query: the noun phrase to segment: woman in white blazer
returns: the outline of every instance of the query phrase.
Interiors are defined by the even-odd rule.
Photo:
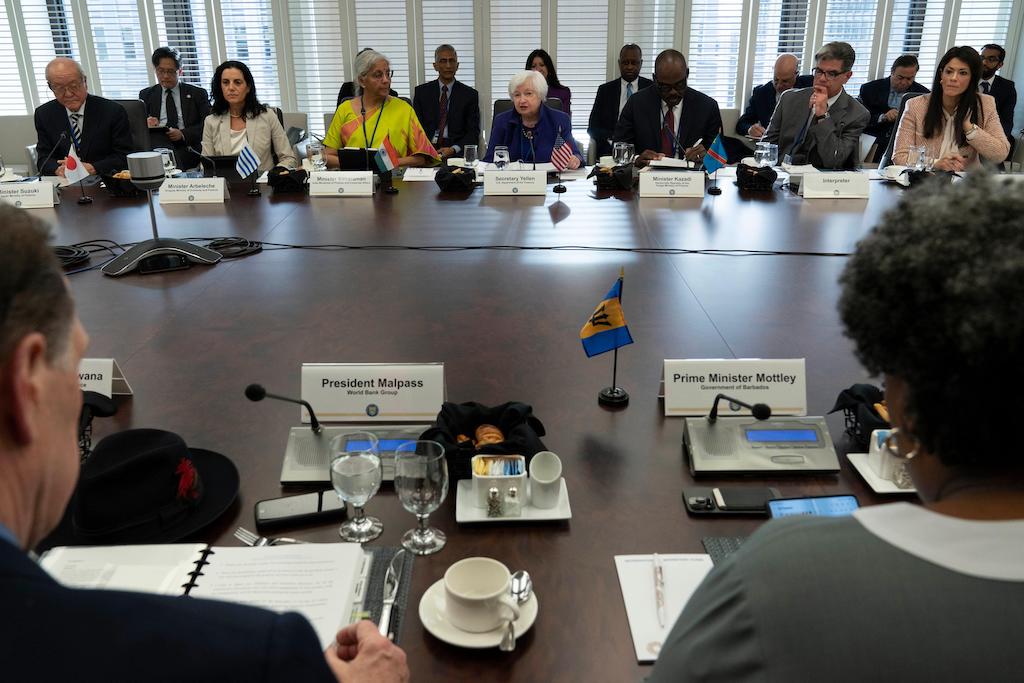
[[[245,63],[233,60],[222,63],[216,70],[211,85],[213,100],[211,113],[205,120],[203,135],[202,151],[205,156],[237,156],[247,142],[259,159],[259,172],[267,171],[276,165],[296,169],[298,161],[275,112],[258,101],[253,76]]]

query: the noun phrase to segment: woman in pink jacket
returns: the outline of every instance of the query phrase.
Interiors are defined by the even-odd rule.
[[[922,146],[926,148],[926,156],[934,159],[933,170],[956,172],[979,167],[981,157],[996,164],[1005,159],[1009,150],[1008,142],[1001,128],[994,97],[977,92],[983,63],[978,52],[969,46],[952,47],[940,60],[931,94],[918,96],[908,101],[899,123],[892,159],[894,165],[907,165],[911,150]]]

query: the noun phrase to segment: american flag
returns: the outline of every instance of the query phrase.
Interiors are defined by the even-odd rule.
[[[564,140],[561,134],[561,129],[559,129],[556,135],[551,156],[551,162],[555,169],[560,172],[568,168],[570,159],[574,156],[571,145]]]

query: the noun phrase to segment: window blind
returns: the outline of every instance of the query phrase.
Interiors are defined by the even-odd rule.
[[[845,41],[855,49],[856,59],[853,68],[853,75],[844,88],[855,96],[859,91],[860,85],[869,80],[871,47],[873,41],[875,20],[878,3],[873,0],[829,0],[826,9],[823,43],[834,41]],[[808,64],[801,70],[807,74],[815,64]],[[816,51],[821,46],[813,46]]]
[[[623,21],[624,29],[624,43],[635,43],[641,47],[644,60],[641,75],[650,78],[654,68],[654,60],[659,52],[673,46],[675,15],[675,0],[625,0]]]
[[[4,4],[0,4],[0,63],[8,65],[8,68],[0,70],[0,115],[23,115],[29,112],[25,102],[24,93],[19,75],[19,69],[15,68],[16,62],[11,24]]]
[[[133,0],[88,0],[87,4],[93,41],[95,61],[103,96],[112,99],[136,99],[140,91],[149,84],[148,68],[150,55],[146,53],[143,45],[137,1]]]
[[[209,37],[210,33],[204,0],[155,0],[156,26],[160,45],[171,47],[178,51],[182,64],[183,73],[181,79],[185,82],[210,90],[214,66]]]
[[[541,0],[493,0],[491,4],[491,99],[508,98],[508,86],[511,76],[516,72],[524,70],[527,56],[535,49],[540,48],[541,18]]]
[[[690,40],[687,60],[690,71],[689,86],[717,100],[720,108],[736,108],[736,86],[740,46],[739,42],[743,16],[743,0],[693,0],[690,24]]]
[[[407,25],[405,0],[356,0],[357,34],[359,43],[357,50],[370,47],[387,56],[394,74],[391,87],[401,96],[412,98],[411,79],[409,61]]]
[[[54,57],[66,57],[78,60],[79,54],[74,17],[70,3],[65,0],[22,0],[20,7],[26,40],[31,56],[39,102],[45,102],[53,99],[53,93],[49,90],[45,77],[45,67]]]
[[[958,19],[956,23],[957,29],[955,40],[955,45],[971,45],[980,51],[983,45],[993,43],[1006,47],[1005,42],[1007,37],[1013,4],[1011,0],[962,0]]]
[[[221,12],[223,21],[226,57],[230,60],[237,60],[245,63],[252,73],[259,102],[277,107],[281,102],[280,87],[277,72],[276,44],[272,19],[271,0],[221,0]]]
[[[324,134],[324,113],[335,112],[338,92],[346,78],[343,67],[343,60],[346,50],[343,38],[345,31],[342,14],[337,0],[290,0],[288,10],[297,106],[300,111],[308,114],[308,124],[311,130],[320,136]]]
[[[578,140],[586,139],[588,122],[598,86],[604,82],[606,71],[608,8],[608,0],[559,0],[557,6],[557,53],[555,57],[556,69],[561,83],[572,90],[572,117],[573,133]]]
[[[756,86],[774,79],[774,63],[780,54],[789,53],[801,58],[805,40],[809,3],[805,0],[761,0],[757,21],[756,40],[754,58],[753,85]],[[801,65],[799,73],[804,74],[809,73],[813,65]],[[744,98],[748,98],[750,93],[745,93]]]
[[[888,74],[894,60],[904,54],[913,54],[917,56],[921,66],[917,79],[930,88],[938,58],[940,34],[945,6],[945,0],[894,0],[889,39],[883,71]]]
[[[423,20],[425,81],[433,80],[438,76],[432,66],[434,59],[434,51],[440,44],[451,44],[456,50],[459,62],[456,79],[475,88],[475,57],[476,51],[475,40],[473,4],[472,0],[423,0],[422,5]]]

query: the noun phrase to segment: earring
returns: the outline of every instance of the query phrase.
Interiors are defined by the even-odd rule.
[[[914,440],[915,446],[910,452],[904,454],[900,452],[898,442],[898,436],[900,432],[899,428],[892,428],[889,434],[886,438],[883,444],[884,450],[890,455],[902,460],[909,460],[915,457],[918,451],[917,446],[917,439],[911,435],[907,435]]]

